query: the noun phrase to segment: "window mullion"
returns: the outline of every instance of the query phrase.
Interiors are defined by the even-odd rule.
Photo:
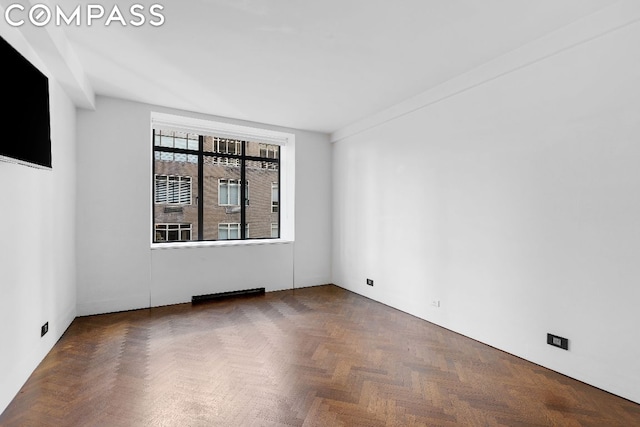
[[[240,198],[241,220],[239,233],[242,240],[246,239],[246,166],[245,162],[246,152],[246,141],[242,141],[241,150],[240,170],[241,174],[240,181]]]
[[[281,193],[281,177],[282,171],[280,160],[280,147],[278,147],[277,157],[278,177],[278,189],[277,187],[278,195],[278,234],[278,238],[282,237],[281,230],[282,207],[281,200],[282,200]]]
[[[203,196],[204,190],[204,157],[203,153],[204,149],[204,137],[201,135],[199,135],[198,166],[198,193],[197,197],[198,207],[198,240],[200,241],[204,240],[204,200]]]

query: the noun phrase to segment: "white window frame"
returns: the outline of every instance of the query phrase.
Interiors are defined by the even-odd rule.
[[[280,146],[280,178],[279,182],[280,192],[279,210],[280,224],[280,237],[273,239],[251,239],[228,241],[196,241],[167,244],[153,242],[153,235],[150,236],[150,247],[155,248],[170,248],[239,245],[272,244],[291,242],[295,241],[295,134],[216,121],[204,120],[191,117],[155,112],[151,112],[149,135],[153,135],[153,128],[159,128],[202,135],[225,137]],[[149,214],[151,224],[153,224],[153,204],[151,204]],[[151,151],[148,158],[150,162],[154,162]],[[148,146],[153,149],[153,142]]]

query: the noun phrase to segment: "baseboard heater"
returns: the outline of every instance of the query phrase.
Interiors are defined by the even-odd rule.
[[[192,304],[203,303],[213,301],[218,301],[232,298],[243,297],[247,297],[261,295],[265,294],[265,288],[255,288],[251,289],[223,292],[219,293],[202,295],[192,296]]]

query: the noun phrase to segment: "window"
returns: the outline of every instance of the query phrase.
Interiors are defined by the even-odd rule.
[[[278,202],[279,204],[279,186],[277,182],[273,182],[271,185],[271,212],[274,213],[278,213],[279,209]]]
[[[155,203],[160,204],[191,204],[191,177],[178,176],[156,175],[155,178]]]
[[[153,206],[153,243],[258,239],[293,238],[293,203],[284,206],[287,214],[283,214],[282,195],[282,182],[289,183],[287,193],[293,199],[294,157],[293,144],[295,136],[278,132],[187,118],[152,112]],[[287,220],[284,230],[281,221],[283,217]],[[287,158],[286,171],[281,167]],[[251,200],[248,194],[251,186]],[[248,232],[251,223],[251,236]]]
[[[240,206],[240,181],[231,179],[219,179],[218,189],[219,201],[219,206]]]
[[[232,240],[239,239],[240,234],[239,233],[240,227],[240,223],[222,223],[218,225],[218,240]],[[245,228],[245,232],[246,238],[249,238],[249,225],[247,224]]]
[[[240,141],[227,138],[213,137],[213,152],[218,153],[225,154],[240,155],[242,146]],[[214,156],[213,160],[215,163],[236,166],[240,166],[240,159],[236,158],[220,156]]]
[[[159,242],[183,241],[187,241],[191,240],[191,236],[192,224],[168,224],[155,224],[155,240]]]
[[[240,187],[241,183],[239,180],[227,179],[218,179],[218,204],[221,206],[240,206]],[[247,182],[245,189],[245,201],[248,206],[249,203],[249,183]]]
[[[260,157],[271,159],[277,159],[279,156],[279,152],[276,148],[277,146],[266,144],[259,144]],[[261,167],[265,169],[273,168],[274,164],[270,162],[262,162]]]
[[[241,155],[241,141],[225,138],[214,137],[213,140],[214,148],[214,152],[219,153]]]
[[[231,240],[240,238],[239,230],[240,230],[240,223],[226,223],[224,224],[219,224],[218,229],[218,240]]]

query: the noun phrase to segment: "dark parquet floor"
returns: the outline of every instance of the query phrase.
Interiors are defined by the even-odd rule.
[[[197,305],[186,304],[112,314],[77,318],[0,417],[1,426],[462,426],[640,426],[640,405],[638,405],[332,285]]]

